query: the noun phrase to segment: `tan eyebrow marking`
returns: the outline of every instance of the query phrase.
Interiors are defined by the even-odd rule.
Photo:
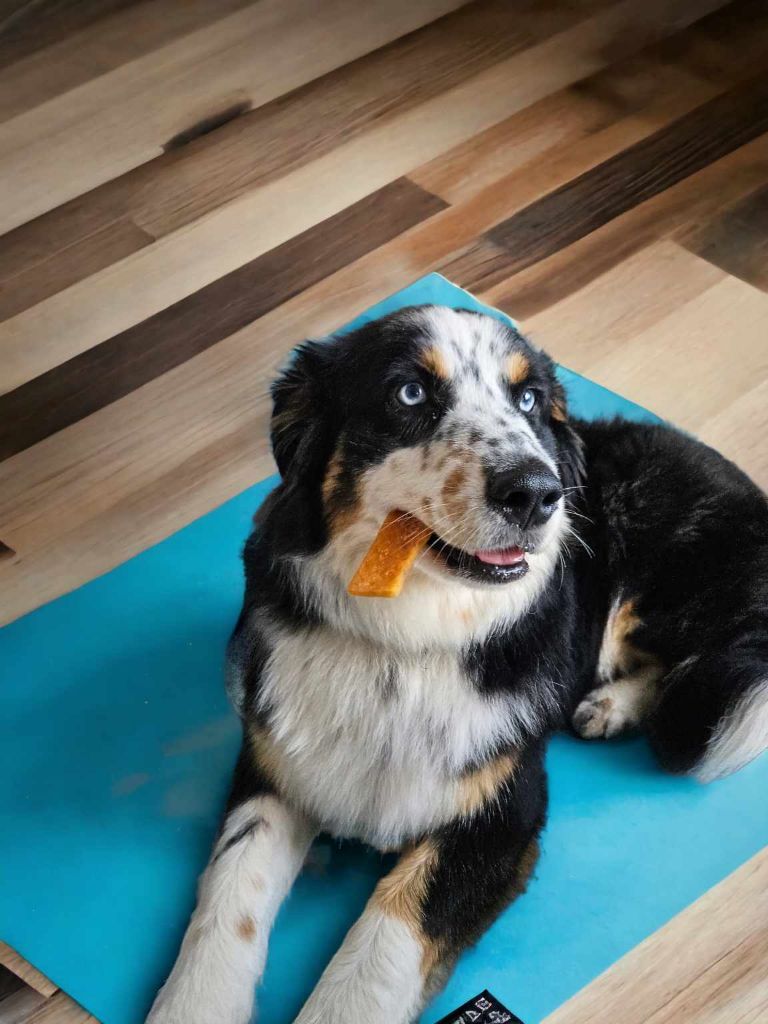
[[[515,351],[507,358],[506,367],[508,379],[513,384],[518,384],[523,382],[528,376],[530,372],[530,365],[526,356],[521,351]]]
[[[450,370],[443,353],[435,345],[421,352],[420,362],[423,367],[434,374],[442,380],[449,380],[451,375]]]

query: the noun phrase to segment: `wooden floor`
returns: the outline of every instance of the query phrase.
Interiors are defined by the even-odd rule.
[[[768,0],[476,0],[313,0],[0,0],[0,600],[0,621],[8,621],[92,578],[215,507],[272,471],[266,438],[268,381],[294,341],[327,331],[424,273],[435,269],[516,317],[561,362],[654,409],[722,450],[768,486]],[[765,853],[690,908],[553,1015],[549,1024],[752,1024],[768,1021],[768,860]],[[8,971],[0,976],[0,1021],[79,1024],[92,1019],[37,975],[23,988]],[[0,958],[16,973],[29,971],[6,951]]]

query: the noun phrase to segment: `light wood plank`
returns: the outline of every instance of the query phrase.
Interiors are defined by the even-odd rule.
[[[297,0],[262,0],[91,81],[0,125],[0,178],[6,183],[0,213],[0,234],[160,154],[165,141],[199,120],[244,99],[256,107],[457,7],[461,0],[389,0],[361,5],[354,0],[322,0],[320,7]]]
[[[698,437],[730,457],[768,494],[768,445],[765,440],[768,435],[768,381],[762,380],[756,386],[742,394],[711,417],[704,420],[699,428]]]
[[[768,296],[741,281],[727,277],[697,297],[681,305],[650,327],[632,337],[624,346],[599,357],[590,364],[589,373],[593,379],[649,408],[695,434],[714,414],[719,413],[752,387],[753,382],[768,377],[768,347],[765,343],[768,318]],[[713,334],[729,338],[728,346],[722,348],[713,344]],[[696,387],[689,386],[688,376],[690,366],[696,366]]]
[[[665,1024],[761,1024],[768,997],[765,955],[768,938],[768,850],[764,850],[657,931],[547,1018],[544,1024]]]

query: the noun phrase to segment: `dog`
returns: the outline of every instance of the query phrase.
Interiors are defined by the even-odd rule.
[[[343,335],[303,344],[273,388],[272,447],[282,481],[263,504],[244,550],[245,597],[227,654],[227,687],[243,726],[243,742],[223,822],[177,962],[149,1014],[150,1024],[244,1024],[251,1019],[254,989],[264,968],[270,926],[319,830],[400,852],[396,866],[381,881],[297,1018],[298,1024],[406,1024],[416,1018],[462,953],[528,884],[546,817],[545,743],[552,730],[570,727],[587,739],[643,729],[664,768],[710,781],[741,767],[768,746],[768,505],[763,494],[740,470],[708,447],[667,426],[572,419],[551,359],[500,320],[470,311],[426,306],[408,308]],[[351,597],[346,586],[391,510],[413,514],[424,526],[430,540],[396,599]]]

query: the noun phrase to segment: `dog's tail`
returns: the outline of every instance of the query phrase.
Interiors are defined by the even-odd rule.
[[[650,740],[663,767],[672,772],[690,774],[706,783],[727,775],[741,768],[768,748],[768,641],[749,639],[718,652],[705,653],[685,661],[664,679],[662,697],[649,722]]]

